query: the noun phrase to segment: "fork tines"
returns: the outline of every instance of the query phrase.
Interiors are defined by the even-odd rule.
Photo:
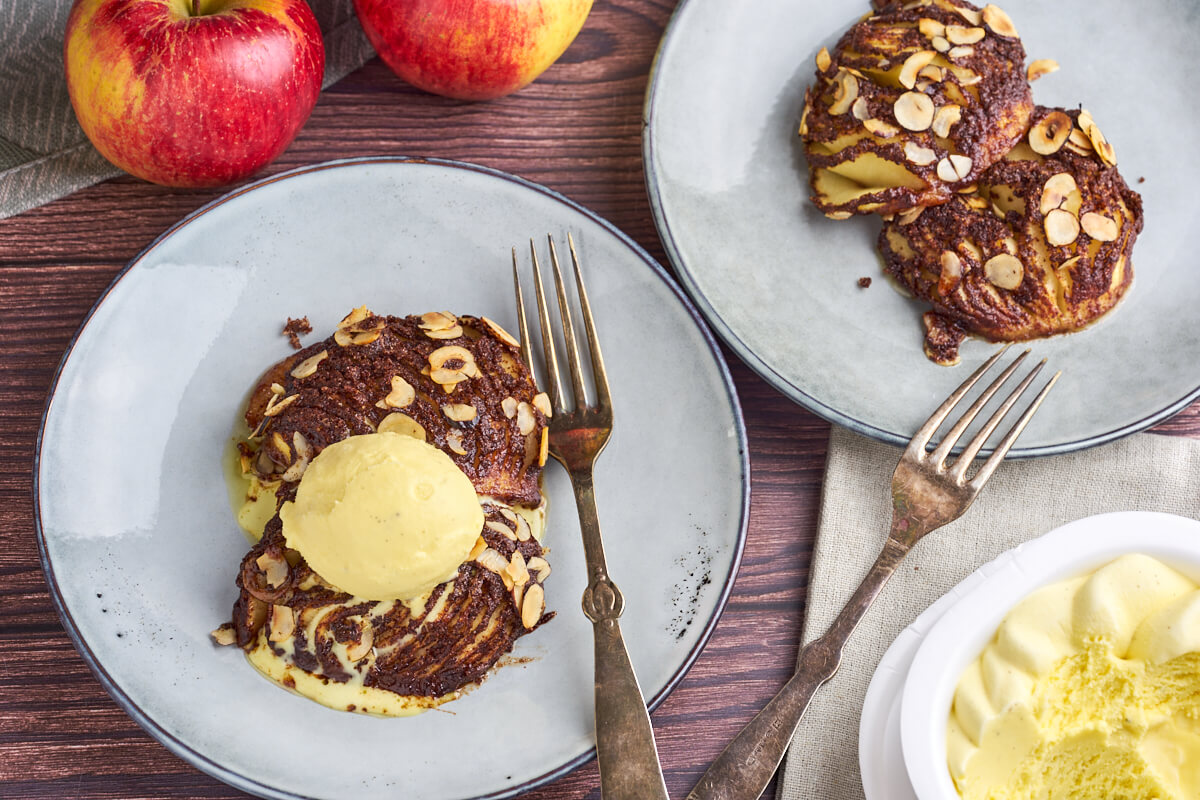
[[[1010,348],[1006,345],[983,364],[960,386],[945,401],[921,427],[908,445],[905,456],[922,461],[928,460],[940,470],[948,469],[948,473],[957,483],[963,483],[968,469],[995,429],[1031,385],[1046,363],[1046,358],[1032,368],[963,449],[956,462],[948,468],[945,463],[952,450],[979,413],[1017,370],[1031,350],[1025,350],[984,390],[963,415],[949,430],[939,445],[929,453],[927,448],[934,434],[950,413]],[[1022,415],[1011,427],[969,483],[981,487],[1007,454],[1062,373],[1058,370],[1038,393]]]

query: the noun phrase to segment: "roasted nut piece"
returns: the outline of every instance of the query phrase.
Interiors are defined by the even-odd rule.
[[[1073,127],[1073,122],[1065,112],[1055,111],[1045,116],[1037,123],[1031,126],[1028,138],[1029,143],[1034,152],[1043,155],[1051,155],[1059,151],[1066,142]]]
[[[405,414],[396,412],[388,415],[381,420],[377,428],[378,433],[391,432],[412,437],[422,441],[427,441],[427,435],[425,429],[417,421]]]
[[[927,95],[917,92],[910,91],[901,95],[894,104],[893,111],[898,122],[905,128],[911,131],[921,132],[928,129],[932,123],[934,112],[934,106],[932,101]]]
[[[1027,79],[1032,82],[1059,69],[1059,64],[1055,61],[1051,59],[1038,59],[1031,62],[1027,70]]]
[[[1019,35],[1009,16],[1001,9],[993,4],[988,4],[981,10],[983,23],[990,27],[993,32],[1004,37],[1015,38]]]
[[[306,378],[315,373],[321,361],[328,357],[328,350],[322,350],[316,354],[305,359],[298,364],[291,372],[292,377],[298,379]]]
[[[446,404],[442,406],[442,410],[446,417],[454,421],[463,422],[468,422],[474,420],[477,415],[477,410],[473,405],[467,404]]]
[[[481,318],[484,323],[493,334],[502,341],[515,348],[520,348],[520,342],[506,330],[496,322],[485,316]]]
[[[401,376],[397,375],[392,377],[390,383],[391,391],[383,400],[385,407],[396,408],[405,408],[414,402],[416,395],[414,387]]]
[[[1077,330],[1112,309],[1124,295],[1132,278],[1131,252],[1142,225],[1141,198],[1126,185],[1115,168],[1107,165],[1086,137],[1087,155],[1078,155],[1066,144],[1056,152],[1044,155],[1023,144],[981,174],[973,192],[956,194],[950,202],[926,209],[906,225],[902,214],[885,223],[879,241],[887,272],[911,294],[929,301],[934,310],[925,315],[927,355],[939,363],[955,363],[959,343],[968,333],[999,341],[1017,341]],[[1057,122],[1042,127],[1061,141],[1064,125],[1082,133],[1077,117],[1090,129],[1096,123],[1080,112],[1039,107],[1034,114],[1034,128],[1052,116]]]
[[[529,586],[525,594],[521,613],[522,623],[527,630],[535,627],[540,619],[544,610],[544,591],[540,584],[534,584]]]

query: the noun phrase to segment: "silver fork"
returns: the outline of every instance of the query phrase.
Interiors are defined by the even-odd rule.
[[[608,574],[601,537],[593,483],[593,465],[611,435],[613,416],[609,385],[573,239],[567,235],[596,392],[595,405],[587,405],[584,378],[571,309],[552,235],[548,238],[574,403],[568,406],[541,277],[541,269],[534,242],[530,241],[541,335],[553,412],[549,421],[548,452],[566,468],[576,497],[589,582],[582,599],[583,612],[593,622],[595,662],[595,724],[602,797],[612,800],[664,800],[668,797],[647,709],[625,646],[618,621],[624,606],[623,596]],[[513,247],[513,271],[522,357],[533,374],[533,364],[516,251]]]
[[[882,551],[855,592],[824,635],[802,648],[796,672],[786,685],[725,749],[688,795],[688,800],[754,800],[762,793],[780,763],[799,722],[816,690],[836,673],[846,640],[908,551],[923,536],[963,515],[997,468],[1062,372],[1051,378],[971,479],[966,476],[975,456],[1045,365],[1045,359],[1033,368],[969,442],[952,466],[945,463],[952,450],[979,412],[1012,375],[1030,351],[1026,350],[990,385],[951,428],[933,452],[927,450],[932,437],[958,403],[1006,351],[1006,346],[978,369],[924,423],[903,452],[892,481],[893,515],[890,533]]]

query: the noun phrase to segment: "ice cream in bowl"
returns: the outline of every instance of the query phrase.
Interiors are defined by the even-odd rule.
[[[1069,524],[1002,556],[988,569],[989,576],[952,606],[931,630],[918,651],[906,681],[901,704],[901,738],[905,767],[920,800],[1082,800],[1114,798],[1170,800],[1200,797],[1200,522],[1164,514],[1129,512],[1088,518]]]

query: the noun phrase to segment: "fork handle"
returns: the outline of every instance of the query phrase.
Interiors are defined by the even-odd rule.
[[[624,598],[607,573],[597,514],[591,470],[574,474],[573,484],[579,512],[589,579],[582,601],[584,612],[593,623],[595,667],[595,723],[602,798],[606,800],[669,800],[658,756],[650,718],[620,630],[619,621],[624,605]]]
[[[687,800],[756,800],[763,792],[778,768],[800,721],[817,689],[834,675],[838,669],[844,644],[871,603],[888,580],[909,547],[890,538],[856,590],[825,634],[802,648],[796,672],[779,693],[751,720],[718,757],[687,796]]]

